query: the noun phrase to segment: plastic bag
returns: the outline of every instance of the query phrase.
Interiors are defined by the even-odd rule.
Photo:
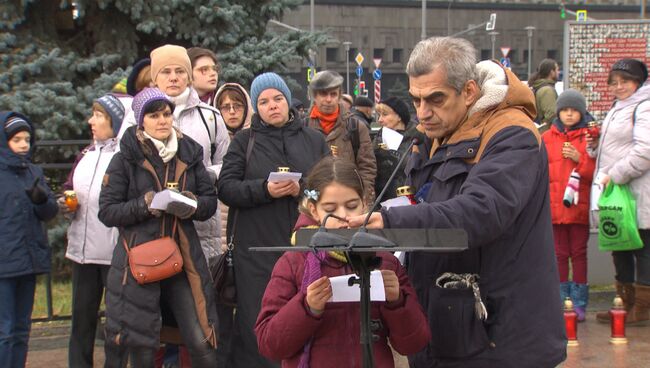
[[[643,247],[643,243],[640,237],[637,225],[636,202],[632,194],[627,185],[618,185],[610,182],[605,188],[598,202],[599,212],[599,229],[598,233],[599,249],[602,251],[623,251],[639,249]]]

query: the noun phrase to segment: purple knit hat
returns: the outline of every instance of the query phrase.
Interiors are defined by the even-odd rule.
[[[157,101],[163,101],[167,103],[170,107],[173,113],[175,107],[174,105],[163,92],[156,88],[147,87],[145,88],[135,96],[132,102],[132,107],[134,114],[138,127],[142,127],[143,122],[144,118],[144,112],[147,106],[151,103]]]

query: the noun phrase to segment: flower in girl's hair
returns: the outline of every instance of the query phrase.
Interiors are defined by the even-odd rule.
[[[319,194],[318,190],[313,189],[313,190],[304,189],[304,193],[306,197],[307,198],[314,201],[314,202],[318,201]]]

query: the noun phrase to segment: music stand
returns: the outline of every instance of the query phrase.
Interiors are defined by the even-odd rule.
[[[380,265],[379,258],[374,255],[376,251],[419,251],[445,253],[462,251],[468,249],[468,240],[466,232],[461,229],[368,229],[364,227],[358,229],[327,229],[321,227],[317,229],[301,229],[296,232],[296,245],[288,247],[251,247],[250,251],[273,252],[295,251],[299,252],[318,251],[344,251],[353,269],[358,277],[350,281],[350,285],[359,284],[361,297],[360,302],[360,337],[362,348],[363,368],[374,368],[374,357],[372,347],[373,337],[370,325],[370,272]]]

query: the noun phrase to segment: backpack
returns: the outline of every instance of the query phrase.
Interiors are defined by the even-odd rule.
[[[359,120],[350,116],[347,120],[346,126],[347,136],[351,143],[355,159],[356,159],[360,147],[359,126]]]

